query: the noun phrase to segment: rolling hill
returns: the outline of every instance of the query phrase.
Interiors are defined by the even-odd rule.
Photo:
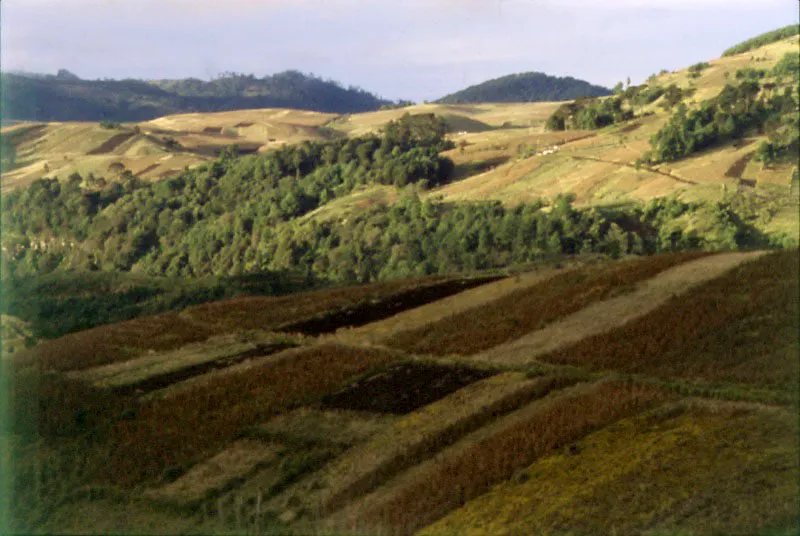
[[[464,89],[441,98],[436,102],[444,104],[480,103],[495,102],[532,102],[572,100],[581,97],[595,97],[606,96],[612,93],[609,89],[570,77],[557,77],[538,72],[530,72],[509,75],[484,82]]]
[[[800,185],[797,181],[797,34],[753,39],[744,51],[655,76],[614,96],[563,102],[434,104],[343,114],[276,108],[168,115],[136,123],[24,123],[3,128],[2,358],[0,362],[1,518],[11,533],[278,534],[306,535],[735,534],[787,536],[800,531],[798,415],[800,286]],[[221,88],[161,81],[170,92],[216,92]],[[676,132],[693,143],[666,146]]]

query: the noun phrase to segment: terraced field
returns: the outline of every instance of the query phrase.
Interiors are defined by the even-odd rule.
[[[179,314],[143,319],[46,343],[5,363],[16,371],[10,456],[17,462],[13,481],[16,530],[49,532],[62,525],[76,532],[359,534],[534,534],[749,533],[791,534],[798,529],[798,445],[796,386],[798,382],[798,251],[663,256],[545,270],[499,279],[473,279],[464,284],[441,278],[313,293],[289,298],[229,300],[191,308]],[[386,309],[386,303],[401,301],[416,285],[431,301],[408,301],[408,308]],[[343,311],[375,306],[375,322],[363,324],[370,312],[346,315]],[[72,352],[64,341],[95,341]],[[311,322],[331,328],[300,330]]]

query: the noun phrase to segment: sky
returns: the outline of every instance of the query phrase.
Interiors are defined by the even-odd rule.
[[[53,74],[63,67],[86,79],[113,78],[157,79],[194,77],[208,80],[224,72],[252,73],[260,77],[292,68],[365,89],[388,99],[431,100],[486,80],[517,72],[537,71],[559,76],[570,76],[609,87],[630,77],[634,84],[663,69],[673,70],[718,57],[724,49],[760,33],[798,22],[798,0],[256,0],[1,0],[0,5],[0,68]]]

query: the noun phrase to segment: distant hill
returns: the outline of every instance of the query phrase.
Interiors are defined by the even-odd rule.
[[[436,101],[445,104],[473,103],[478,102],[527,102],[572,100],[581,97],[593,97],[611,95],[611,90],[604,87],[593,85],[585,81],[569,77],[557,77],[538,72],[530,72],[510,75],[490,80],[446,96]]]
[[[288,71],[259,79],[252,75],[228,74],[211,81],[192,79],[150,81],[132,80],[82,80],[68,71],[62,69],[57,76],[22,73],[3,73],[0,78],[2,86],[2,116],[6,119],[19,119],[41,121],[143,121],[170,114],[190,112],[211,112],[258,108],[289,108],[336,113],[352,113],[376,110],[389,102],[358,88],[345,88],[337,83],[294,71]]]

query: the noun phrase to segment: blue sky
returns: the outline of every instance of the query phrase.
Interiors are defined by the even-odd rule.
[[[292,68],[361,87],[390,99],[431,100],[467,86],[510,73],[530,71],[580,78],[609,87],[628,77],[636,84],[661,69],[676,69],[719,56],[725,48],[760,33],[799,21],[797,0],[385,0],[1,0],[0,11],[2,69],[53,73],[64,67],[84,78],[209,78],[226,71],[251,73],[261,76]]]

